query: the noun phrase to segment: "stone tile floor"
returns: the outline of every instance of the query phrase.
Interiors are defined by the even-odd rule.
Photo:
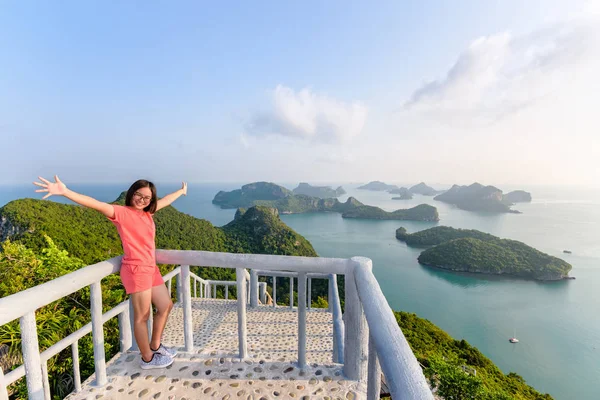
[[[249,358],[242,360],[238,359],[238,346],[236,302],[232,300],[193,299],[194,353],[183,353],[183,310],[177,304],[170,316],[163,340],[164,344],[181,348],[172,366],[162,370],[140,370],[139,365],[139,355],[135,352],[118,354],[107,366],[109,384],[102,388],[93,388],[93,376],[84,383],[81,392],[70,395],[67,399],[191,399],[247,400],[288,399],[365,399],[365,388],[344,378],[341,365],[332,363],[332,327],[331,314],[323,310],[313,309],[307,312],[307,361],[309,365],[302,371],[297,366],[297,310],[284,307],[260,306],[256,308],[248,308],[247,317]]]

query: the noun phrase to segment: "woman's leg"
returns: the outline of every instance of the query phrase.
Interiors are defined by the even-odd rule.
[[[168,290],[164,284],[163,284],[152,287],[151,292],[151,300],[156,308],[156,312],[154,316],[152,339],[150,343],[150,347],[157,350],[161,343],[162,334],[166,324],[168,316],[173,306]]]
[[[152,289],[147,289],[147,290],[130,294],[130,300],[133,304],[134,318],[134,335],[141,354],[144,361],[149,362],[152,358],[153,352],[150,348],[147,324],[150,314],[150,309],[152,297]]]

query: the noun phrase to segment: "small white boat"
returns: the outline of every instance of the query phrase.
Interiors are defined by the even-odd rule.
[[[519,341],[516,337],[516,329],[515,329],[513,337],[512,336],[509,340],[510,343],[518,343]]]

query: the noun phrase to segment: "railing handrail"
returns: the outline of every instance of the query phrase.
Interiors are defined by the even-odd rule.
[[[50,281],[0,299],[0,326],[8,323],[12,321],[64,297],[69,295],[102,279],[107,276],[120,271],[121,263],[121,255],[108,260],[93,264]]]
[[[254,271],[258,276],[277,277],[291,277],[298,278],[298,272],[283,271],[267,270],[262,270],[254,269]],[[307,278],[316,279],[328,279],[331,273],[307,273]]]
[[[351,263],[349,259],[341,258],[310,257],[236,253],[229,253],[187,250],[156,250],[156,262],[162,264],[171,264],[228,268],[240,268],[282,271],[304,272],[308,273],[315,272],[319,272],[339,274],[345,274]]]
[[[375,277],[367,266],[359,263],[355,267],[353,271],[358,293],[369,328],[369,333],[374,343],[381,368],[385,376],[392,398],[400,400],[405,399],[434,399],[420,366],[408,343],[395,319],[393,312],[383,294]]]
[[[345,273],[349,263],[349,259],[332,258],[288,256],[226,253],[188,250],[156,250],[156,261],[161,264],[196,265],[226,268],[255,268],[259,267],[264,270],[285,270],[297,272],[323,271],[329,273]],[[26,314],[71,294],[101,280],[107,276],[120,271],[122,257],[118,256],[105,261],[90,265],[45,283],[0,299],[0,326],[8,323]]]

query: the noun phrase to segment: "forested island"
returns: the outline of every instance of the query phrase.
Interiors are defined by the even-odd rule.
[[[434,196],[439,193],[441,192],[435,189],[422,182],[409,188],[408,191],[413,194],[420,194],[426,196]]]
[[[383,182],[379,181],[372,181],[368,183],[357,188],[358,189],[362,190],[379,191],[390,191],[399,188],[395,185],[389,185]]]
[[[511,205],[516,203],[531,202],[532,198],[531,193],[521,190],[518,190],[510,192],[503,196],[503,201],[507,204]]]
[[[455,205],[461,209],[469,211],[477,211],[507,213],[519,213],[519,211],[513,210],[509,207],[513,204],[505,200],[502,190],[492,186],[485,186],[478,183],[474,183],[468,186],[453,185],[449,190],[436,196],[433,200],[436,200]],[[516,197],[519,195],[513,195]]]
[[[301,182],[293,191],[294,194],[299,195],[304,195],[321,198],[333,198],[338,197],[346,193],[342,186],[337,187],[335,190],[328,186],[313,186],[307,183]]]
[[[504,239],[476,230],[457,229],[449,227],[440,226],[409,234],[403,226],[396,231],[396,237],[412,246],[426,247],[433,246],[421,252],[418,258],[420,264],[454,271],[500,275],[505,275],[545,281],[565,279],[572,268],[570,264],[562,260],[539,251],[519,241]]]
[[[119,255],[122,251],[117,231],[113,224],[98,212],[78,206],[31,199],[21,199],[9,203],[0,209],[0,236],[3,240],[0,256],[0,297],[4,297],[40,284],[88,265]],[[520,376],[513,373],[505,374],[475,348],[463,340],[455,340],[430,322],[408,313],[395,312],[397,321],[430,381],[438,387],[438,394],[464,393],[472,398],[494,400],[521,399],[525,400],[551,399],[550,395],[542,395],[526,384]],[[317,255],[310,242],[283,223],[275,209],[259,206],[238,210],[233,221],[221,228],[213,226],[210,222],[184,214],[169,206],[155,213],[157,248],[229,252],[313,256]],[[60,338],[65,337],[73,326],[81,326],[90,320],[88,290],[82,290],[39,310],[36,314],[41,352]],[[52,394],[62,399],[72,388],[70,355],[61,353],[48,366]],[[118,276],[112,275],[102,281],[104,306],[111,308],[126,298]],[[79,340],[81,374],[84,379],[94,372],[91,334]],[[235,270],[225,268],[193,267],[193,272],[206,279],[235,280]],[[119,347],[117,320],[112,318],[105,325],[105,340],[108,358],[112,357]],[[20,338],[12,334],[18,331],[18,320],[0,327],[0,336],[14,353],[20,348]],[[313,280],[313,307],[326,307],[327,285],[325,281]],[[289,303],[289,286],[285,279],[277,284],[278,304]],[[25,381],[21,381],[10,389],[17,398],[25,398]],[[339,288],[343,308],[344,288],[343,276],[339,276]],[[159,265],[163,274],[173,269],[173,265]],[[463,373],[466,368],[477,371],[476,375]],[[224,292],[219,288],[216,297],[223,298]],[[124,204],[123,193],[115,203]]]

